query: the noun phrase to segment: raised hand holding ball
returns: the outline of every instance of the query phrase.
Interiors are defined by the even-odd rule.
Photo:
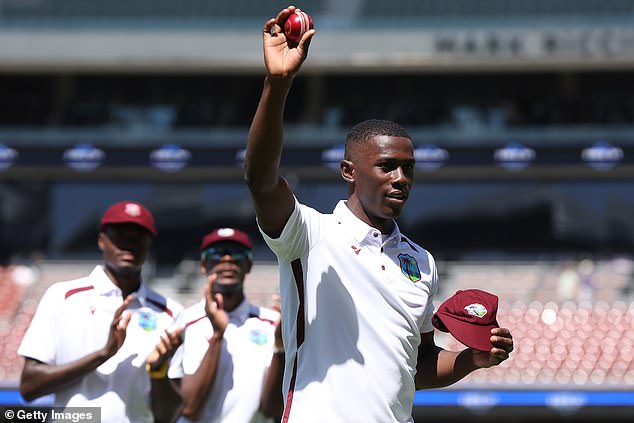
[[[313,22],[310,16],[306,13],[298,10],[289,16],[284,25],[284,30],[287,40],[293,43],[299,43],[302,37],[308,30],[313,29]]]

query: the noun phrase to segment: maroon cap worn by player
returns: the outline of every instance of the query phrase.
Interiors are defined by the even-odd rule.
[[[220,242],[229,241],[235,242],[244,246],[250,250],[252,250],[252,245],[249,236],[245,233],[237,229],[231,228],[218,228],[204,237],[201,244],[201,251],[206,249],[213,244]]]
[[[155,226],[155,221],[151,213],[146,207],[139,203],[134,201],[123,201],[114,204],[106,210],[100,222],[100,230],[103,230],[104,226],[110,224],[117,224],[130,223],[140,226],[152,234],[152,236],[156,236],[157,232]]]
[[[471,348],[484,351],[490,351],[493,346],[490,341],[491,329],[499,327],[496,317],[498,306],[498,296],[478,289],[458,290],[452,297],[441,304],[432,319],[433,326],[442,331],[451,333],[458,341]]]

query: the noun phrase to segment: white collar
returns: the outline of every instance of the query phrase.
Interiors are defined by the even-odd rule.
[[[93,286],[98,295],[106,296],[113,295],[122,297],[122,292],[120,288],[114,284],[105,271],[102,265],[97,265],[93,270],[89,276],[90,280],[93,282]],[[142,279],[140,283],[139,289],[132,294],[139,300],[142,306],[146,306],[146,300],[148,297],[149,291],[147,286]]]
[[[380,230],[369,225],[357,217],[347,206],[347,200],[340,200],[337,204],[333,212],[333,216],[346,226],[346,230],[350,232],[357,241],[361,243],[368,242],[372,244],[387,244],[393,240],[398,242],[400,239],[400,231],[397,223],[394,220],[394,228],[390,234],[383,243]]]

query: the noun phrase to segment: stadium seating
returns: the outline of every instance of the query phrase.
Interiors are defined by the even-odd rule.
[[[0,380],[17,380],[21,366],[21,359],[16,355],[17,348],[22,336],[32,317],[34,310],[30,310],[30,304],[34,302],[25,297],[25,287],[15,282],[13,275],[14,266],[0,266],[0,300],[0,358]]]
[[[506,387],[554,388],[563,389],[569,388],[584,389],[610,388],[630,386],[634,381],[634,303],[627,304],[621,301],[610,303],[605,302],[591,303],[566,303],[561,305],[551,302],[534,301],[529,303],[517,301],[512,303],[501,302],[498,314],[498,322],[512,331],[516,343],[512,358],[498,367],[481,372],[475,372],[457,384],[456,388],[491,386]],[[450,349],[465,348],[456,340],[448,334],[438,334],[439,343]]]
[[[2,294],[0,297],[0,320],[14,315],[21,302],[24,289],[23,286],[15,282],[11,274],[12,268],[6,267],[2,267],[0,270],[0,291]]]
[[[0,285],[3,289],[2,295],[3,303],[11,304],[11,307],[4,308],[0,317],[0,379],[3,385],[16,386],[19,379],[23,363],[23,358],[17,355],[17,350],[24,334],[29,325],[38,305],[39,300],[49,286],[54,282],[73,279],[87,274],[90,270],[92,264],[81,262],[69,264],[62,261],[55,263],[48,263],[43,266],[43,272],[38,273],[38,279],[28,286],[22,286],[21,289],[9,288],[7,293],[3,290],[9,286],[17,284],[11,278],[13,267],[0,267]]]
[[[562,262],[520,263],[456,263],[447,265],[439,296],[446,299],[457,289],[478,288],[497,294],[500,298],[497,322],[511,330],[516,343],[512,358],[498,367],[480,372],[475,372],[454,386],[458,388],[490,387],[557,388],[595,389],[609,387],[624,387],[634,383],[634,303],[631,298],[623,297],[631,280],[631,264],[628,260],[616,259],[596,262],[592,276],[592,292],[588,300],[559,301],[557,297],[556,282],[562,267]],[[449,334],[437,332],[436,338],[440,345],[453,350],[465,347]]]

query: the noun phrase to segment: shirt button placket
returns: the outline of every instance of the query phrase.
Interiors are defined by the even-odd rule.
[[[374,238],[378,238],[380,234],[378,231],[376,231],[372,234]],[[380,253],[382,254],[384,251],[384,249],[382,245],[380,247]],[[381,270],[385,270],[386,268],[384,264],[381,264]],[[382,258],[383,260],[383,257]]]

